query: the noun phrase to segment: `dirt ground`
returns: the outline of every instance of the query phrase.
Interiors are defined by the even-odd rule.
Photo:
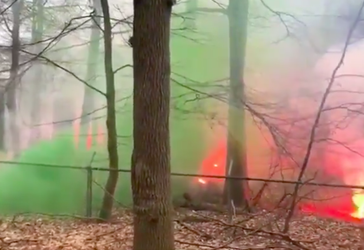
[[[282,227],[284,220],[277,219],[277,213],[269,213],[264,211],[251,215],[236,215],[230,224],[228,216],[220,213],[204,212],[195,212],[186,210],[175,214],[175,229],[176,249],[186,249],[190,250],[197,249],[230,249],[237,250],[260,249],[318,249],[322,250],[349,249],[360,249],[360,232],[358,225],[318,218],[308,215],[298,215],[291,223],[290,235],[281,234],[278,228]],[[20,215],[10,218],[1,220],[0,243],[0,250],[7,250],[87,250],[109,250],[132,249],[132,218],[130,212],[125,211],[116,215],[112,223],[99,223],[87,221],[81,217],[37,215],[28,216]]]

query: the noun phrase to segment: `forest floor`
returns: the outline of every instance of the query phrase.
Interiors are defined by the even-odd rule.
[[[284,221],[277,219],[278,213],[261,212],[253,215],[236,215],[232,223],[228,223],[228,216],[220,213],[204,212],[193,212],[185,210],[175,216],[175,236],[177,249],[220,249],[244,250],[253,249],[318,249],[322,250],[349,249],[360,249],[360,230],[357,225],[330,220],[317,218],[313,216],[304,215],[295,217],[291,224],[290,234],[286,235],[279,232],[278,228],[282,227]],[[115,216],[112,223],[97,223],[93,221],[87,221],[81,217],[61,216],[27,216],[21,215],[1,221],[0,238],[0,250],[79,250],[83,249],[106,250],[120,249],[127,250],[132,248],[132,218],[130,213],[125,211]]]

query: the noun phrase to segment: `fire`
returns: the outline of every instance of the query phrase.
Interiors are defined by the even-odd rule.
[[[354,212],[350,215],[355,218],[362,219],[364,218],[364,194],[363,190],[355,190],[353,193],[352,200],[356,208]]]
[[[199,177],[198,182],[202,184],[206,184],[206,181],[201,178],[200,179]]]
[[[226,151],[226,140],[222,140],[216,147],[216,148],[211,149],[213,150],[207,154],[205,158],[201,163],[201,167],[198,174],[205,175],[224,176],[225,174]],[[209,182],[207,183],[212,183],[216,184],[217,183],[222,184],[224,181],[224,179],[220,179],[210,178],[208,179],[204,178],[203,180]],[[201,183],[201,182],[197,180],[199,179],[195,180]]]
[[[206,172],[202,172],[202,174],[207,174],[211,175],[209,174],[213,175],[215,174],[213,170],[214,169],[218,168],[219,166],[219,164],[216,163],[212,164],[213,169],[212,170],[211,165],[206,165],[209,166],[208,169],[205,169]],[[207,181],[202,178],[200,178],[199,177],[198,182],[202,184],[207,184]]]

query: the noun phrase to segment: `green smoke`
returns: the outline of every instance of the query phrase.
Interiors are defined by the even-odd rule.
[[[4,213],[33,212],[54,212],[71,211],[80,207],[83,201],[80,200],[80,194],[84,193],[83,180],[82,182],[83,174],[79,171],[56,168],[47,168],[42,166],[32,165],[10,165],[2,164],[0,172],[0,211]],[[74,159],[74,154],[72,138],[63,138],[56,141],[44,141],[27,150],[23,153],[18,161],[26,163],[54,164],[65,165],[72,165],[71,159]]]
[[[46,164],[72,166],[86,166],[90,163],[93,153],[97,152],[92,167],[106,168],[108,163],[106,150],[106,146],[100,147],[95,146],[92,150],[87,151],[85,138],[80,138],[80,149],[75,149],[72,135],[72,131],[64,131],[62,136],[57,137],[51,141],[45,141],[37,143],[23,152],[17,161],[25,163],[36,163],[32,165],[12,165],[0,164],[0,214],[12,214],[22,212],[47,213],[71,213],[84,214],[86,202],[86,171],[60,168],[47,168],[36,164]],[[204,156],[204,136],[208,127],[201,127],[201,121],[206,122],[203,113],[203,102],[185,102],[196,98],[196,94],[172,81],[172,99],[171,130],[172,168],[173,172],[196,173]],[[178,74],[172,74],[173,79],[186,85],[206,91],[206,85],[197,86],[195,81],[205,82],[226,77],[228,64],[226,53],[227,46],[226,42],[206,43],[207,38],[199,37],[203,43],[197,43],[175,33],[172,38],[172,54],[173,64],[172,71]],[[122,109],[128,111],[118,114],[119,151],[120,163],[120,168],[129,169],[132,147],[132,118],[130,103]],[[131,204],[130,175],[126,173],[120,173],[117,192],[115,198],[120,204],[127,205]],[[94,171],[93,176],[97,183],[93,183],[93,210],[97,212],[101,203],[103,191],[99,186],[104,186],[108,173]],[[172,180],[174,195],[178,195],[185,190],[191,179],[179,177]],[[83,128],[83,135],[87,129]],[[216,23],[212,25],[216,27]]]
[[[80,170],[61,168],[63,166],[88,166],[94,152],[97,151],[91,167],[107,168],[107,156],[105,150],[95,147],[89,151],[82,149],[75,149],[72,136],[66,137],[62,136],[50,141],[40,142],[23,152],[17,161],[25,164],[17,164],[11,165],[1,164],[0,175],[0,214],[10,214],[26,212],[37,213],[70,213],[83,214],[86,206],[86,191],[87,175],[85,170]],[[196,172],[201,156],[201,145],[193,146],[190,142],[196,140],[199,130],[187,122],[176,121],[172,127],[173,133],[171,137],[173,150],[172,157],[173,171],[189,173]],[[116,204],[131,205],[130,177],[129,173],[120,173],[118,187],[115,199],[117,200]],[[106,172],[93,171],[93,210],[98,210],[100,206],[107,174]],[[130,168],[131,138],[121,138],[122,143],[119,150],[120,160],[120,168]],[[186,179],[179,178],[174,180],[175,192],[179,194],[184,190],[176,187],[182,183],[186,189]],[[80,140],[80,145],[87,145],[84,138]],[[45,167],[46,164],[61,166],[60,167]]]

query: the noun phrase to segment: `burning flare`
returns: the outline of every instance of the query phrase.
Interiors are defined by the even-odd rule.
[[[208,172],[202,172],[202,174],[210,174],[214,175],[213,169],[211,168],[210,168],[206,170]],[[207,181],[205,179],[201,178],[200,179],[199,177],[198,182],[202,184],[207,184]],[[214,168],[218,168],[220,166],[216,163],[215,163],[211,166]],[[212,174],[211,172],[212,169]]]
[[[202,184],[206,184],[206,181],[201,178],[200,179],[199,177],[198,182]]]
[[[351,216],[355,218],[362,219],[364,218],[364,194],[363,190],[354,190],[352,198],[352,200],[355,206],[355,212],[351,213]]]

